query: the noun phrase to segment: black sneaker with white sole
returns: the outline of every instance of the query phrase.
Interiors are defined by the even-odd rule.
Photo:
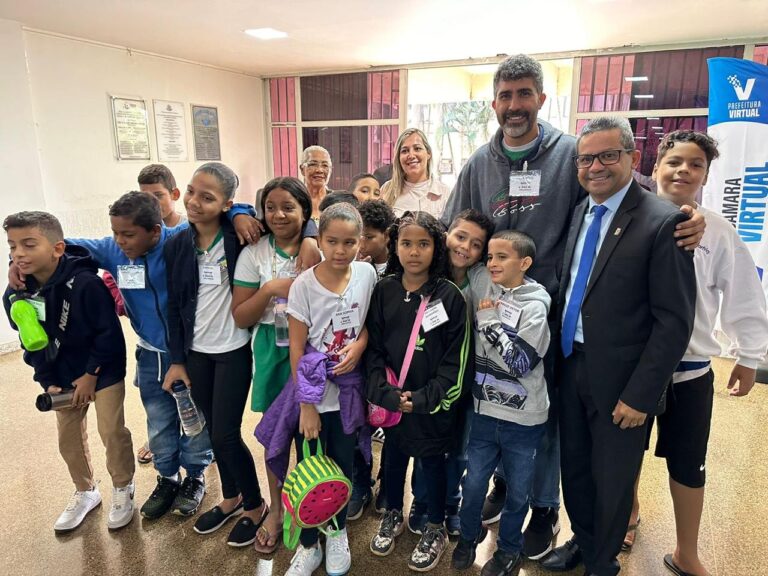
[[[183,516],[192,516],[197,512],[205,494],[205,485],[203,477],[198,478],[194,478],[187,476],[183,481],[176,496],[171,507],[171,512],[176,515]]]
[[[384,513],[381,518],[378,531],[373,537],[370,543],[370,550],[375,554],[379,556],[387,556],[394,550],[395,544],[395,538],[404,532],[404,519],[401,510],[391,510]]]
[[[497,549],[492,556],[483,567],[481,571],[481,576],[516,576],[519,572],[522,562],[522,555],[518,553],[510,553]]]
[[[494,475],[493,480],[494,486],[487,496],[482,509],[482,522],[487,525],[492,524],[499,521],[503,511],[505,503],[507,489],[505,480],[499,476]]]
[[[532,508],[531,518],[523,534],[523,554],[527,559],[536,560],[542,558],[552,550],[554,538],[560,532],[559,514],[557,509],[553,508]]]
[[[209,534],[214,532],[223,526],[226,522],[242,513],[243,511],[243,505],[241,501],[233,510],[228,513],[224,512],[218,505],[199,516],[193,527],[194,531],[199,534]]]
[[[448,534],[443,526],[438,527],[427,525],[424,530],[419,542],[413,551],[409,560],[408,566],[411,570],[419,572],[425,572],[430,571],[437,566],[446,548],[448,541]]]

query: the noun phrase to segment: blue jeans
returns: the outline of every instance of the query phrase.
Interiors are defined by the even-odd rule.
[[[508,553],[518,553],[522,551],[522,526],[528,510],[529,494],[533,483],[536,451],[544,431],[545,425],[525,426],[479,414],[474,414],[468,449],[469,460],[464,485],[463,501],[460,513],[461,537],[467,540],[475,540],[481,531],[481,515],[489,480],[500,460],[506,472],[507,490],[504,510],[502,514],[497,541],[497,548]]]
[[[548,357],[544,357],[544,364],[550,402],[548,417],[545,427],[545,431],[537,450],[533,485],[530,494],[530,506],[538,508],[552,508],[559,509],[560,505],[560,445],[558,419],[559,406],[558,397],[558,389],[548,383],[555,381],[553,376],[548,376],[553,372],[549,368]],[[505,480],[503,464],[500,463],[496,470],[495,474]]]
[[[438,454],[433,456],[424,457],[420,459],[425,480],[429,487],[426,510],[428,515],[428,522],[441,526],[445,520],[446,478],[446,459],[444,454]],[[387,510],[402,510],[406,474],[410,457],[402,451],[397,439],[391,439],[387,438],[384,469],[386,488]]]
[[[461,502],[462,496],[462,482],[467,466],[467,450],[474,411],[474,406],[470,400],[467,405],[463,421],[460,444],[455,451],[448,454],[446,460],[447,491],[445,504],[447,513],[456,513]],[[413,503],[419,510],[426,510],[428,497],[428,483],[425,478],[420,458],[415,460],[411,480],[411,486],[413,498]]]
[[[182,466],[190,477],[199,477],[213,460],[213,454],[207,427],[203,432],[191,438],[183,434],[175,400],[172,395],[162,389],[162,383],[169,365],[170,359],[169,354],[150,351],[137,346],[136,355],[137,362],[135,384],[139,389],[141,399],[147,415],[148,442],[150,450],[153,454],[153,463],[159,474],[167,477],[174,476]]]

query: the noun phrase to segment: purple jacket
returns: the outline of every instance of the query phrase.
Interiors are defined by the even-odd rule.
[[[281,392],[264,414],[254,432],[255,437],[265,448],[267,466],[282,482],[287,473],[291,445],[298,428],[301,403],[317,404],[321,401],[327,380],[332,380],[339,388],[340,417],[345,434],[352,434],[359,431],[358,441],[360,449],[368,463],[371,457],[370,427],[366,425],[366,405],[364,399],[365,381],[359,369],[341,376],[333,376],[332,371],[338,362],[330,361],[326,355],[307,344],[305,351],[297,367],[297,381],[295,385],[290,377]]]

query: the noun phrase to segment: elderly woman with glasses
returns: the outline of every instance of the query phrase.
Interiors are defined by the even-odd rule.
[[[332,163],[328,151],[324,148],[320,146],[309,146],[303,152],[300,168],[305,184],[312,200],[312,220],[318,221],[320,213],[320,204],[325,197],[332,192],[327,186],[332,172]]]
[[[416,128],[408,128],[400,136],[396,144],[397,158],[393,165],[392,179],[384,184],[381,191],[382,197],[393,209],[399,218],[406,211],[424,211],[439,219],[444,211],[451,189],[432,176],[432,151],[424,133]]]

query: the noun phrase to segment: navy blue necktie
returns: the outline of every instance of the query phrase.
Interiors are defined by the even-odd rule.
[[[561,335],[561,347],[565,357],[571,356],[578,319],[582,303],[595,256],[600,233],[602,217],[608,209],[602,205],[595,205],[592,209],[594,216],[586,234],[576,276],[573,282],[573,286],[564,317]]]

